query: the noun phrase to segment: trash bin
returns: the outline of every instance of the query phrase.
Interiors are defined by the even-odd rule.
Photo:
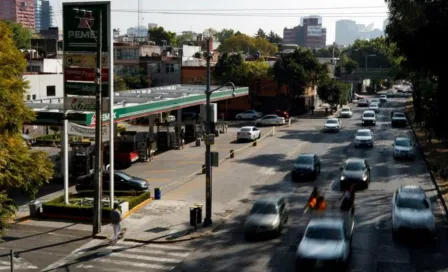
[[[198,217],[198,207],[196,206],[190,206],[190,225],[192,226],[196,226]]]
[[[40,215],[41,211],[42,203],[40,201],[36,200],[29,202],[30,217],[38,217]]]
[[[197,213],[197,223],[200,224],[202,223],[202,205],[200,204],[196,204],[197,210],[198,210]]]
[[[161,198],[161,193],[162,195],[161,188],[155,188],[154,191],[154,196],[155,200],[160,200]]]

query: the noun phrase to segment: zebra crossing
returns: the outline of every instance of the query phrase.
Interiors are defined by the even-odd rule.
[[[124,272],[129,271],[135,272],[146,271],[168,271],[172,270],[186,258],[190,254],[193,249],[175,244],[149,244],[126,241],[119,241],[113,245],[108,244],[108,241],[94,240],[85,245],[82,249],[77,250],[62,260],[49,266],[41,271],[66,271],[68,267],[70,271],[101,271],[116,272],[120,271]]]

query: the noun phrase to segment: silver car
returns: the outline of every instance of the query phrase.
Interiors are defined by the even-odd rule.
[[[244,227],[244,231],[246,240],[247,240],[258,234],[271,233],[278,235],[280,235],[283,227],[286,223],[288,219],[289,209],[288,204],[286,198],[282,197],[266,197],[258,200],[256,202],[252,208],[245,222]]]
[[[324,127],[324,131],[327,132],[339,132],[340,128],[341,130],[342,125],[339,119],[337,118],[328,118],[325,122]]]
[[[355,139],[354,143],[356,148],[364,146],[373,147],[374,145],[374,136],[373,132],[369,129],[359,129],[355,135]]]
[[[394,238],[399,238],[399,235],[401,235],[413,232],[425,232],[433,236],[435,235],[436,229],[435,219],[432,210],[431,203],[423,189],[419,186],[412,185],[414,186],[404,186],[400,188],[394,193],[392,201],[392,226]]]
[[[397,137],[394,142],[393,145],[394,148],[393,155],[395,159],[414,159],[416,154],[415,150],[415,146],[409,138],[405,137]]]

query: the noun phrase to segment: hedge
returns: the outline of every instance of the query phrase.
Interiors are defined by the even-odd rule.
[[[64,196],[61,196],[47,202],[42,205],[43,209],[43,215],[59,215],[75,217],[92,218],[94,213],[93,206],[89,206],[73,205],[72,204],[66,205],[64,202]],[[121,196],[117,198],[120,200],[129,202],[129,210],[133,208],[151,197],[150,192],[142,192],[141,194],[134,196]],[[112,209],[109,207],[102,207],[102,219],[110,219],[110,213]],[[77,194],[70,194],[70,198],[78,197],[82,197]]]

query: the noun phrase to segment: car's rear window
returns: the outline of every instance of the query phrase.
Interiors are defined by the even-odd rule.
[[[372,113],[366,113],[365,112],[364,117],[369,117],[367,118],[374,117],[376,116]]]
[[[255,203],[253,207],[250,212],[250,214],[277,214],[277,209],[275,205],[270,203]]]
[[[341,240],[343,239],[343,235],[341,229],[335,227],[317,226],[309,226],[305,234],[305,237],[312,239],[327,240]]]
[[[359,136],[364,137],[371,136],[371,134],[367,131],[361,131],[357,132],[356,136]]]
[[[342,112],[349,112],[351,110],[349,109],[342,109]]]
[[[310,156],[299,156],[296,160],[295,164],[314,164],[314,158]]]
[[[345,170],[352,171],[359,171],[363,169],[364,165],[362,162],[354,161],[356,162],[351,161],[353,162],[348,162],[346,165]]]
[[[253,129],[249,128],[242,128],[241,131],[244,132],[249,132]]]
[[[395,113],[394,112],[393,117],[398,117],[402,118],[405,117],[403,113]]]
[[[395,141],[395,145],[397,146],[408,147],[412,146],[412,144],[410,140],[406,139],[399,139]]]
[[[326,123],[332,124],[336,124],[339,122],[337,120],[331,119],[332,120],[327,120]]]
[[[421,198],[401,197],[400,196],[397,200],[397,207],[402,208],[413,209],[418,210],[422,210],[427,209],[430,207],[429,206],[425,199]]]

